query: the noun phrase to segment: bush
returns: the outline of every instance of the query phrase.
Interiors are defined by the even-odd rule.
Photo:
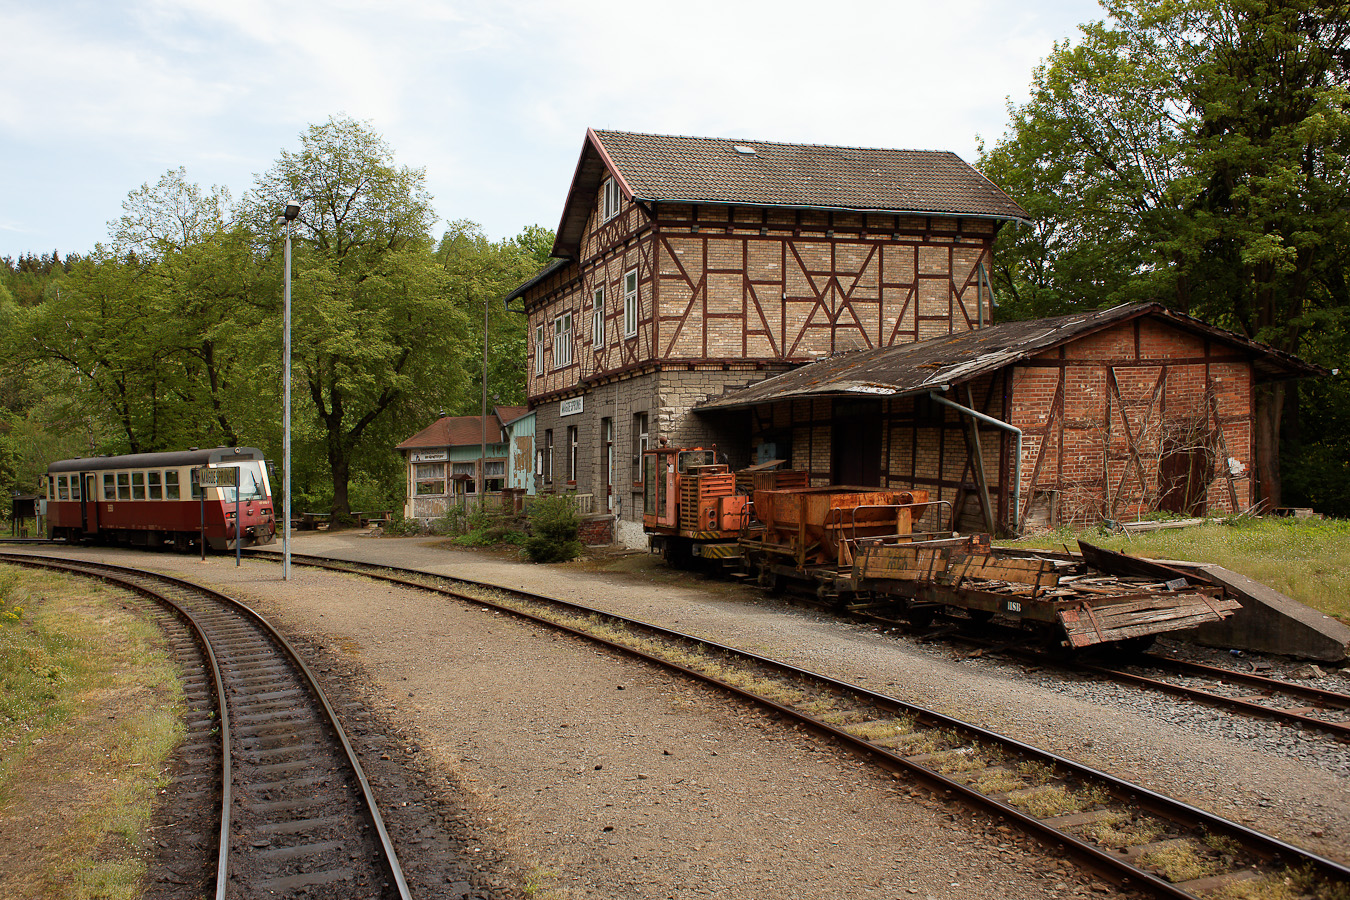
[[[538,497],[530,506],[528,516],[529,535],[524,542],[524,553],[531,561],[544,563],[566,561],[581,555],[583,548],[579,539],[580,517],[574,500],[567,494],[553,494]]]
[[[423,533],[423,528],[418,518],[406,518],[399,512],[394,512],[389,521],[383,528],[384,534],[396,536],[416,536]]]
[[[485,547],[506,543],[521,545],[527,536],[517,528],[517,521],[513,515],[496,506],[480,506],[471,508],[467,517],[467,528],[464,534],[452,540],[458,546]]]

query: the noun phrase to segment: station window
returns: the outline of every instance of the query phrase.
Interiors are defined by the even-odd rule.
[[[141,500],[146,499],[145,472],[132,472],[131,477],[132,499]]]
[[[161,481],[161,471],[150,471],[146,473],[149,500],[159,500],[163,499],[163,491]]]
[[[567,430],[567,454],[567,481],[574,484],[577,480],[578,446],[578,426],[569,426]]]
[[[103,474],[103,489],[104,499],[108,500],[112,500],[116,499],[115,477],[113,473],[108,472]]]
[[[544,472],[543,477],[544,483],[551,484],[553,480],[554,447],[553,433],[553,429],[545,429],[545,436]]]
[[[553,345],[554,363],[554,368],[560,368],[572,364],[572,313],[568,311],[554,320],[554,341]]]
[[[544,345],[546,334],[546,326],[542,324],[537,326],[535,337],[535,376],[543,376],[545,373],[545,368]]]
[[[638,314],[638,279],[636,270],[631,270],[625,274],[624,285],[624,335],[631,338],[637,334]]]
[[[592,341],[594,347],[599,348],[603,347],[605,343],[605,289],[602,284],[593,292]]]
[[[172,500],[176,500],[180,499],[179,481],[179,472],[175,470],[166,470],[164,474],[164,483],[165,499]]]
[[[643,482],[643,457],[648,445],[648,415],[646,411],[633,414],[632,433],[632,478],[635,483]]]
[[[117,499],[122,500],[127,500],[131,499],[130,473],[126,472],[120,472],[116,474],[117,492]]]
[[[617,180],[608,177],[603,184],[602,220],[606,221],[617,215],[621,207],[621,192]]]
[[[445,463],[417,463],[414,471],[415,491],[416,495],[442,495],[446,494],[445,473]]]

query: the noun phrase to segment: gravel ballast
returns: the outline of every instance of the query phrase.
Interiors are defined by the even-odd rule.
[[[206,563],[165,554],[80,550],[126,564],[173,572],[240,596],[334,662],[329,674],[374,703],[378,717],[418,744],[417,765],[438,774],[483,833],[476,851],[498,874],[474,883],[501,897],[527,888],[535,897],[1059,897],[1115,893],[995,821],[976,816],[865,765],[826,742],[696,684],[503,615],[414,591],[296,566],[290,583],[281,582],[278,564],[213,557]],[[1344,744],[1100,682],[1065,679],[877,632],[773,601],[753,589],[671,573],[644,556],[624,561],[630,572],[598,572],[584,565],[532,566],[498,556],[445,549],[435,540],[318,533],[296,539],[295,551],[414,568],[548,594],[677,628],[817,670],[1017,737],[1274,834],[1344,863],[1350,861],[1350,771]]]

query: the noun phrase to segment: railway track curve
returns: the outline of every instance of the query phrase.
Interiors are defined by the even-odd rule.
[[[960,720],[842,681],[691,635],[546,596],[392,567],[298,555],[293,562],[370,577],[492,608],[591,640],[715,685],[837,741],[885,769],[910,775],[964,804],[996,814],[1030,834],[1064,848],[1088,868],[1121,885],[1158,897],[1202,897],[1240,882],[1295,884],[1305,896],[1333,898],[1350,889],[1350,868],[1286,842],[1044,750]]]
[[[327,697],[301,656],[267,621],[243,604],[213,590],[174,577],[83,560],[3,552],[0,561],[98,579],[139,594],[171,612],[176,623],[165,630],[179,659],[193,660],[186,690],[190,706],[188,752],[196,756],[196,777],[208,778],[203,758],[214,761],[211,793],[220,812],[215,852],[201,861],[215,870],[213,889],[216,900],[238,900],[296,894],[377,900],[411,900],[409,889],[370,785]]]

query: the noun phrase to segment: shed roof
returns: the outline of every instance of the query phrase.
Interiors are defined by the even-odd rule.
[[[1329,374],[1327,370],[1286,353],[1152,302],[1049,318],[1012,322],[930,340],[841,354],[765,380],[698,405],[699,411],[745,407],[801,397],[836,395],[867,396],[902,396],[924,393],[971,380],[1121,322],[1147,316],[1228,345],[1252,358],[1258,383]]]
[[[479,446],[483,440],[485,416],[463,416],[459,417],[443,417],[396,446],[396,450],[426,449],[459,446]],[[488,443],[500,443],[503,438],[504,425],[514,421],[529,412],[526,407],[496,407],[494,413],[486,417]],[[511,418],[503,418],[504,413]]]
[[[967,216],[1029,222],[1031,217],[1006,194],[958,156],[948,151],[882,149],[650,134],[588,129],[557,233],[553,255],[574,258],[603,177],[614,174],[626,199],[648,202],[709,203],[901,214]]]

